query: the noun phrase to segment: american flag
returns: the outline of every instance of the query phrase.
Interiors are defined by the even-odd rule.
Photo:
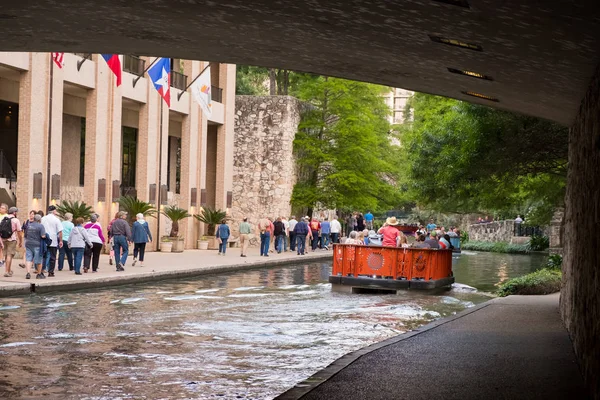
[[[52,55],[53,60],[58,67],[61,68],[62,68],[64,64],[63,62],[64,56],[64,52],[59,53],[57,52],[53,52]]]

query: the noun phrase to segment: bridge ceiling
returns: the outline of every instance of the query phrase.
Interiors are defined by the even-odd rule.
[[[211,1],[189,0],[155,0],[139,1],[117,0],[41,1],[24,0],[5,2],[0,10],[0,51],[63,51],[152,55],[277,67],[366,81],[452,97],[537,116],[569,125],[577,113],[581,99],[600,60],[600,1],[523,0],[395,0],[305,0],[229,0]],[[449,72],[448,68],[485,75],[493,80],[480,79]],[[433,41],[432,36],[475,46],[464,48]],[[481,93],[499,101],[481,100],[463,93]]]

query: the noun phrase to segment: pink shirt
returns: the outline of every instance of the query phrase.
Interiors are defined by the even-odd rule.
[[[383,239],[382,244],[384,246],[396,247],[397,245],[397,239],[400,235],[400,232],[396,227],[392,226],[387,226],[380,229],[379,232],[383,235]]]

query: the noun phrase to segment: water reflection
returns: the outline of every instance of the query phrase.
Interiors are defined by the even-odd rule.
[[[490,298],[482,294],[461,288],[436,294],[408,291],[395,295],[362,295],[334,292],[326,281],[332,267],[329,262],[287,268],[255,270],[179,281],[97,290],[0,299],[0,395],[2,399],[56,398],[65,399],[155,399],[272,398],[346,353],[414,328],[441,317],[453,314]],[[514,267],[509,259],[505,265],[488,266],[490,258],[461,255],[455,268],[458,281],[475,286],[482,281],[484,289],[526,267]]]

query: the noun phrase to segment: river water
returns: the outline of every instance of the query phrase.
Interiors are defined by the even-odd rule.
[[[458,284],[451,290],[435,294],[408,290],[397,295],[371,295],[334,292],[327,282],[332,263],[317,263],[273,269],[263,269],[176,281],[84,291],[0,299],[0,399],[7,399],[187,399],[261,399],[272,398],[347,353],[396,335],[490,299],[490,293],[501,281],[538,269],[545,257],[466,252],[454,258],[454,271]]]

